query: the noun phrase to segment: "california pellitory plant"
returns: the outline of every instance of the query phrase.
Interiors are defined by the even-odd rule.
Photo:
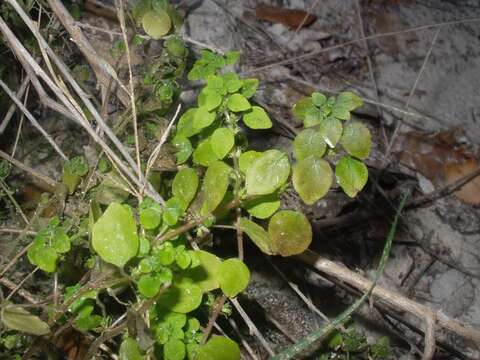
[[[235,72],[224,71],[225,66],[236,64],[240,53],[232,52],[222,55],[205,50],[187,75],[190,81],[201,81],[204,85],[198,96],[197,106],[184,111],[165,145],[172,149],[175,159],[174,171],[163,172],[157,180],[157,187],[166,201],[166,207],[147,197],[136,199],[120,187],[112,191],[123,180],[107,164],[99,163],[104,180],[87,194],[91,198],[89,215],[81,219],[53,218],[46,227],[39,231],[28,251],[28,260],[48,274],[58,273],[70,253],[78,254],[83,248],[82,268],[94,274],[87,283],[67,284],[62,290],[59,304],[50,308],[47,321],[16,305],[2,304],[2,322],[8,329],[32,335],[50,335],[53,327],[71,322],[74,328],[80,332],[107,333],[113,329],[124,335],[119,351],[120,359],[137,360],[149,355],[153,358],[172,360],[192,359],[207,360],[241,358],[238,345],[227,337],[205,334],[206,323],[202,324],[199,309],[219,302],[215,299],[234,298],[247,287],[250,275],[249,269],[242,260],[242,247],[239,241],[239,258],[221,259],[204,246],[215,225],[226,225],[245,233],[261,251],[269,255],[291,256],[302,253],[312,242],[312,228],[306,216],[297,210],[280,210],[280,195],[292,187],[306,204],[313,204],[325,196],[334,184],[338,184],[348,197],[354,197],[367,183],[368,171],[363,162],[369,155],[372,137],[366,126],[351,119],[351,111],[362,105],[361,99],[349,91],[330,97],[316,92],[294,105],[293,114],[303,122],[304,128],[293,141],[294,160],[281,150],[271,149],[261,152],[249,149],[241,124],[251,129],[269,129],[273,124],[266,111],[251,100],[260,84],[256,78],[241,79]],[[72,196],[95,169],[80,156],[65,164],[63,180]],[[100,294],[119,300],[126,308],[125,315],[121,317],[100,307]]]

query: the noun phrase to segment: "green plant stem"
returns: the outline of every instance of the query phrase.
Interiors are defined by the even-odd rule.
[[[282,352],[270,358],[270,360],[283,360],[298,359],[300,356],[322,340],[339,326],[344,324],[350,317],[370,296],[378,280],[383,273],[386,263],[388,259],[397,228],[398,220],[408,197],[406,193],[403,197],[397,210],[392,224],[390,228],[382,254],[373,283],[369,290],[365,292],[362,296],[328,324],[311,333],[295,344],[289,347]]]
[[[177,228],[172,230],[161,236],[157,236],[154,241],[152,245],[157,245],[161,244],[166,241],[170,240],[188,231],[201,224],[209,218],[212,214],[207,214],[209,215],[202,216],[184,224]],[[228,204],[227,203],[226,209],[229,210],[234,208],[238,206],[239,201],[234,200]]]

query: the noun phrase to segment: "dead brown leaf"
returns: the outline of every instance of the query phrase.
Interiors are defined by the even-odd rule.
[[[306,11],[297,9],[288,9],[277,7],[262,4],[256,7],[256,17],[262,20],[274,23],[280,23],[292,29],[297,29],[301,25],[303,27],[307,27],[313,23],[316,20],[316,16],[308,13]],[[305,21],[303,21],[305,17],[307,17]]]
[[[476,171],[479,167],[478,161],[474,159],[470,159],[462,163],[445,163],[444,173],[445,177],[447,183],[451,183]],[[455,196],[456,196],[465,202],[471,204],[476,205],[480,204],[480,178],[479,176],[465,185],[459,190],[455,192]]]
[[[399,162],[413,170],[417,171],[430,180],[436,185],[440,186],[451,183],[469,174],[478,169],[479,165],[478,160],[465,144],[461,144],[458,140],[464,134],[458,129],[443,132],[433,135],[417,132],[411,132],[399,137],[394,149],[394,152]],[[480,177],[477,177],[461,188],[459,191],[455,192],[455,196],[467,203],[476,205],[480,204]]]

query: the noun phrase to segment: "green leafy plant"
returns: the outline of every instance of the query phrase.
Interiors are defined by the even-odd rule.
[[[288,190],[294,189],[308,206],[328,195],[330,189],[338,184],[348,196],[354,197],[366,184],[369,172],[363,162],[368,157],[371,146],[371,135],[366,126],[351,120],[351,111],[363,104],[357,95],[347,91],[331,98],[317,92],[295,104],[292,111],[305,125],[293,141],[294,162],[286,152],[278,149],[250,150],[242,127],[255,130],[272,128],[272,121],[266,111],[253,100],[259,84],[257,79],[243,79],[231,69],[241,55],[235,51],[220,55],[205,49],[188,73],[188,80],[199,82],[201,86],[196,105],[184,111],[165,144],[161,160],[170,161],[168,171],[156,171],[149,160],[151,151],[165,130],[159,119],[169,111],[179,89],[178,84],[186,65],[187,50],[181,38],[175,35],[163,38],[176,24],[175,15],[167,0],[140,0],[133,10],[134,19],[153,39],[164,38],[162,56],[143,69],[143,83],[136,99],[140,110],[139,124],[146,143],[139,156],[143,170],[165,200],[165,205],[145,196],[143,190],[132,191],[127,180],[102,157],[98,160],[98,172],[81,156],[64,163],[63,180],[71,196],[81,189],[90,200],[88,213],[72,220],[55,217],[37,234],[28,252],[28,261],[48,273],[61,273],[60,263],[66,256],[79,254],[80,269],[93,274],[89,281],[68,283],[60,297],[61,303],[51,311],[47,322],[21,309],[15,319],[9,305],[2,305],[2,321],[9,329],[36,335],[49,334],[51,326],[70,322],[80,332],[100,332],[108,329],[115,316],[125,331],[118,350],[120,359],[144,359],[146,354],[169,360],[197,359],[202,360],[233,360],[241,358],[238,344],[226,337],[210,335],[201,310],[211,313],[209,323],[221,314],[228,316],[228,301],[245,291],[250,279],[250,272],[242,257],[219,258],[206,242],[214,233],[214,225],[227,225],[245,233],[260,250],[269,255],[292,256],[304,252],[312,242],[312,228],[306,216],[298,210],[281,209],[281,194]],[[107,296],[125,307],[125,320],[108,311],[100,303]],[[353,337],[341,340],[342,351],[354,351]],[[385,346],[379,346],[370,353],[380,359],[385,353]],[[82,180],[87,174],[94,176],[97,184]],[[30,321],[30,327],[20,320],[20,316]],[[129,144],[128,130],[123,139]]]

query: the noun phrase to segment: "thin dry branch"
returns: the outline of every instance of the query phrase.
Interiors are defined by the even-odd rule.
[[[237,299],[233,298],[235,299],[231,299],[231,302],[234,306],[238,312],[249,328],[251,333],[257,337],[261,344],[269,354],[270,356],[274,356],[274,353],[270,346],[266,340],[258,329],[240,304]]]
[[[129,92],[130,104],[132,112],[132,116],[134,132],[135,147],[137,166],[138,177],[141,178],[141,167],[140,154],[138,132],[137,118],[137,114],[135,97],[134,86],[135,88],[133,77],[131,56],[129,42],[125,23],[124,4],[124,0],[118,0],[116,1],[118,9],[117,13],[121,28],[123,40],[125,45],[127,62],[128,66],[129,74]],[[56,0],[49,0],[52,1],[58,1]]]
[[[0,124],[0,135],[2,135],[9,123],[15,112],[16,107],[15,103],[12,103],[3,120]],[[30,81],[28,77],[25,77],[23,81],[16,94],[17,98],[22,98],[26,91],[28,85]]]
[[[57,153],[65,160],[68,160],[68,158],[63,152],[53,139],[43,128],[34,117],[23,104],[9,88],[1,79],[0,81],[0,86],[7,94],[20,110],[24,113],[27,118],[32,124],[45,138],[52,146]]]
[[[426,54],[424,60],[411,89],[409,95],[405,104],[405,110],[408,110],[409,106],[414,94],[418,84],[426,68],[433,50],[435,44],[439,35],[440,29],[437,29],[436,33],[435,33],[430,45],[429,49]],[[387,162],[391,152],[393,146],[397,138],[397,136],[401,127],[402,123],[401,121],[398,121],[395,128],[390,141],[388,144],[385,154],[383,162],[384,167]]]
[[[0,157],[9,162],[13,165],[26,172],[33,176],[35,178],[39,180],[50,188],[51,191],[53,192],[57,185],[57,182],[47,176],[40,173],[34,169],[26,165],[12,157],[6,153],[0,150]]]
[[[23,289],[19,289],[18,294],[21,296],[31,304],[36,305],[34,304],[39,304],[39,302],[32,294],[27,291]],[[14,290],[17,286],[16,284],[8,279],[4,278],[0,278],[0,284],[11,290]]]
[[[48,0],[49,6],[63,25],[72,38],[76,45],[83,54],[92,67],[100,84],[102,84],[105,88],[107,87],[111,77],[118,81],[118,76],[112,66],[97,53],[83,33],[81,28],[70,14],[60,0]],[[128,93],[121,83],[117,95],[122,104],[126,107],[128,107],[130,102]]]
[[[63,89],[59,88],[45,72],[33,59],[29,53],[10,29],[0,15],[0,30],[4,35],[16,55],[25,59],[32,68],[35,73],[40,76],[73,115],[77,117],[77,120],[88,133],[117,164],[120,169],[138,186],[142,185],[143,177],[139,180],[131,170],[136,168],[135,162],[130,155],[125,147],[103,120],[96,109],[93,105],[88,96],[73,78],[68,68],[59,57],[55,54],[46,41],[45,41],[32,21],[15,0],[6,0],[11,4],[35,36],[40,46],[44,48],[48,54],[53,60],[58,69],[75,91],[97,122],[100,128],[104,131],[126,160],[131,167],[130,169],[126,166],[91,126],[72,97],[65,94]],[[147,194],[159,203],[164,206],[165,202],[155,189],[148,183],[147,190]]]
[[[464,338],[472,341],[480,346],[480,331],[459,321],[450,318],[441,312],[436,312],[430,308],[407,298],[396,292],[377,285],[372,292],[372,296],[377,300],[390,306],[397,311],[402,311],[407,312],[426,322],[436,318],[436,323],[439,327],[450,331]],[[353,287],[362,291],[368,291],[372,285],[372,281],[352,271],[342,264],[336,263],[325,258],[311,251],[306,252],[296,257],[311,266],[315,269],[336,279],[340,280]]]

